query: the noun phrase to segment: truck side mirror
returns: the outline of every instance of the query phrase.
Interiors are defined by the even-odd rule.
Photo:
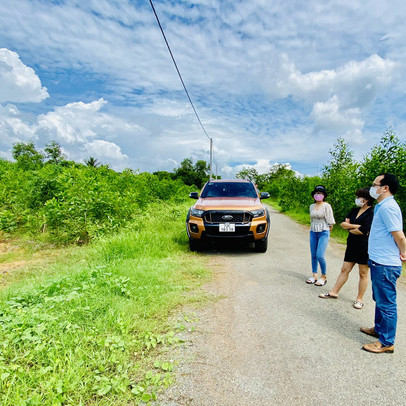
[[[198,192],[191,192],[189,195],[190,198],[194,199],[198,199],[199,195],[198,197]]]

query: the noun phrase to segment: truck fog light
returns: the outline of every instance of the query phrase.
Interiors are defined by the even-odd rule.
[[[190,231],[194,233],[198,233],[199,231],[197,224],[191,223],[190,224]]]
[[[262,233],[264,232],[266,228],[266,224],[262,224],[258,225],[256,229],[257,233]]]

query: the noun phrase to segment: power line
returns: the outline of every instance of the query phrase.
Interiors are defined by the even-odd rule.
[[[197,112],[191,99],[188,91],[184,82],[181,74],[179,70],[172,52],[159,19],[153,4],[152,0],[149,0],[150,3],[158,24],[166,44],[173,62],[180,79],[186,94],[195,114],[201,127],[209,140],[211,140],[211,139],[207,133],[199,117]]]

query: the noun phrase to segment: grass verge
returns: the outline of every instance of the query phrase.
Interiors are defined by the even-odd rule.
[[[169,359],[162,359],[159,349],[177,342],[175,326],[168,322],[170,316],[180,305],[202,300],[203,294],[196,288],[209,274],[196,256],[188,253],[184,219],[187,206],[171,206],[166,204],[150,208],[135,229],[128,229],[117,235],[97,241],[87,247],[72,249],[48,263],[41,262],[12,280],[0,294],[0,399],[2,405],[122,405],[147,403],[155,399],[159,388],[170,384],[173,364]],[[43,263],[47,269],[37,272]]]

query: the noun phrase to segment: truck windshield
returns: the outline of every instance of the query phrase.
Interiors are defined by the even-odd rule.
[[[240,197],[257,198],[258,196],[255,188],[252,183],[226,182],[208,182],[204,188],[201,194],[201,198],[214,197]]]

